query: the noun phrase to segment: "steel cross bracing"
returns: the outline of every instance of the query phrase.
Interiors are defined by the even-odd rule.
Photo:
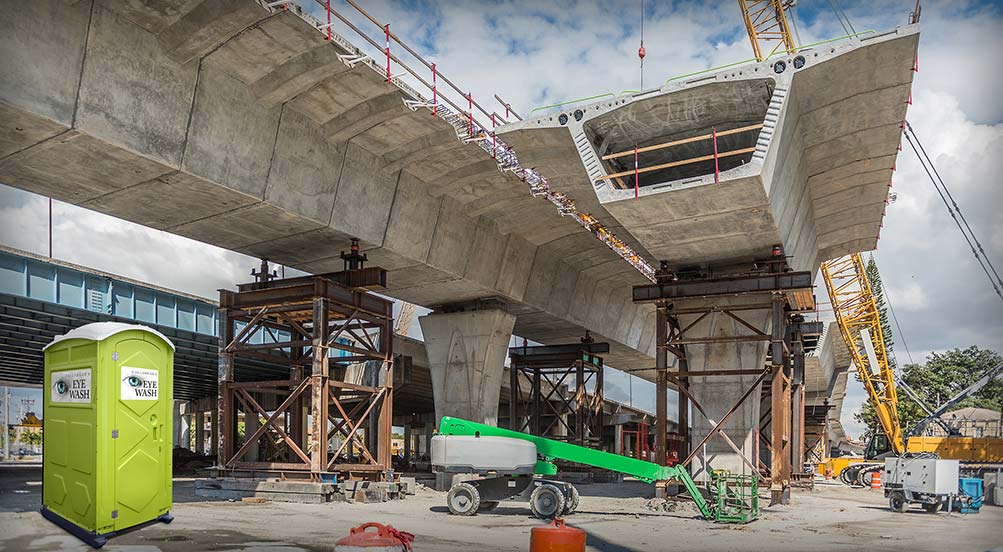
[[[507,123],[506,118],[497,113],[489,112],[474,100],[469,92],[464,92],[438,70],[433,63],[428,62],[390,30],[388,25],[377,20],[352,1],[347,2],[384,33],[386,38],[386,45],[381,45],[366,34],[343,15],[334,10],[326,0],[315,0],[328,14],[328,23],[314,22],[317,29],[325,34],[327,39],[356,54],[350,57],[339,56],[342,62],[350,66],[362,63],[381,75],[388,75],[387,82],[398,87],[413,98],[402,103],[411,110],[426,109],[451,125],[460,141],[476,144],[495,159],[501,172],[511,172],[527,184],[531,195],[544,198],[553,204],[560,215],[570,217],[651,281],[655,281],[655,268],[592,215],[578,211],[573,198],[563,192],[551,190],[547,178],[532,168],[522,168],[513,149],[495,135],[494,128],[498,122]],[[331,31],[330,16],[333,16],[386,56],[386,66],[382,67],[373,57],[365,54],[342,37]],[[389,50],[391,40],[402,47],[412,56],[429,69],[432,82],[428,81]],[[395,63],[430,91],[433,99],[429,100],[402,80],[403,74],[391,75],[391,63]],[[467,105],[466,111],[442,92],[437,81],[442,80],[455,94],[459,94]],[[287,9],[296,2],[274,2],[268,6],[275,10]],[[482,123],[474,112],[474,108],[490,120],[490,124]],[[511,114],[518,118],[503,101],[507,115]]]
[[[879,314],[865,270],[863,262],[858,253],[823,262],[821,270],[840,332],[850,353],[859,377],[875,408],[877,417],[896,455],[902,454],[905,450],[902,432],[897,411],[897,399],[893,368],[889,363]]]

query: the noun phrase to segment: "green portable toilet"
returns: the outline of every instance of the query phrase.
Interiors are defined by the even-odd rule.
[[[112,322],[87,324],[55,338],[44,350],[43,423],[44,427],[42,515],[97,549],[118,532],[157,520],[169,523],[172,500],[172,394],[174,345],[159,332],[143,326]]]

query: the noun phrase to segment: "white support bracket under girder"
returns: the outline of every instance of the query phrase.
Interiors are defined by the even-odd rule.
[[[436,104],[432,102],[420,100],[412,100],[404,99],[403,102],[406,107],[413,111],[416,111],[421,108],[425,108],[432,109]]]
[[[357,64],[371,59],[371,57],[367,55],[347,54],[342,54],[337,56],[341,61],[350,67],[353,67]]]

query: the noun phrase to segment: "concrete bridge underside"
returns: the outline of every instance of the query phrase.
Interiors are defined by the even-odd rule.
[[[545,344],[576,342],[586,329],[612,346],[606,363],[631,370],[653,366],[655,321],[654,305],[632,303],[630,287],[647,280],[573,221],[559,216],[551,203],[531,197],[524,183],[499,167],[482,147],[462,141],[462,128],[403,102],[418,95],[386,80],[370,61],[349,65],[337,56],[360,52],[341,36],[329,43],[314,20],[296,8],[274,10],[255,0],[40,0],[28,3],[0,0],[0,182],[138,223],[316,273],[339,270],[351,236],[359,238],[372,263],[389,269],[387,295],[430,307],[497,297],[513,320],[511,332]],[[565,119],[553,113],[499,129],[525,166],[534,166],[648,260],[666,259],[676,268],[695,267],[721,276],[768,255],[773,244],[783,244],[794,269],[814,271],[821,259],[875,247],[912,77],[918,30],[913,26],[804,53],[807,62],[778,73],[770,61],[669,83],[661,89],[567,110]],[[722,149],[750,149],[721,166],[720,184],[706,163],[650,174],[635,201],[633,187],[602,178],[623,168],[601,157],[633,145],[656,145],[726,128],[762,124],[755,133],[722,139]],[[499,344],[480,342],[463,315],[450,322],[421,321],[444,343],[431,363],[448,373],[454,363],[475,374]],[[693,369],[761,368],[766,358],[762,346],[692,348]],[[725,380],[695,393],[717,419],[731,391],[744,382]],[[758,414],[752,406],[732,422],[736,440],[748,444]],[[707,141],[656,155],[654,163],[706,154]],[[693,328],[699,338],[714,337],[735,324],[716,316]],[[654,370],[638,373],[654,380]]]
[[[358,53],[351,44],[337,36],[329,44],[313,19],[297,9],[273,10],[253,0],[196,1],[138,0],[129,2],[44,0],[27,3],[2,0],[0,24],[0,182],[148,226],[316,273],[340,269],[351,236],[360,238],[372,264],[388,268],[389,295],[425,306],[499,297],[516,320],[513,332],[542,343],[575,342],[588,327],[598,339],[611,342],[610,365],[626,366],[649,361],[653,352],[653,309],[631,303],[629,286],[645,280],[632,268],[570,219],[560,217],[551,203],[531,196],[519,178],[500,172],[491,156],[478,146],[457,140],[457,128],[423,108],[413,112],[402,101],[416,96],[393,84],[365,62],[349,67],[337,55]]]

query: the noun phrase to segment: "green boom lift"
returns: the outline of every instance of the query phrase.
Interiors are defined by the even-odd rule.
[[[710,494],[715,499],[709,503],[683,466],[667,466],[545,438],[456,418],[444,417],[432,444],[432,465],[437,472],[478,473],[485,476],[452,485],[447,500],[450,512],[459,515],[471,515],[492,509],[502,500],[528,499],[531,508],[538,517],[548,518],[572,513],[578,504],[578,492],[570,483],[546,479],[558,473],[554,460],[562,460],[618,472],[646,482],[673,480],[681,482],[704,517],[709,520],[724,522],[748,522],[758,518],[758,478],[754,476],[733,475],[723,472],[713,472]]]

